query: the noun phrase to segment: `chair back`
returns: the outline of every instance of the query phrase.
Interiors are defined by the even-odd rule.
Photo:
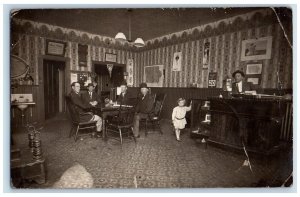
[[[164,93],[160,94],[158,94],[155,99],[154,106],[153,115],[156,117],[160,117],[161,112],[165,99],[167,95]]]
[[[65,96],[67,108],[68,108],[69,115],[72,121],[72,122],[79,123],[79,114],[76,109],[76,108],[71,99],[70,96]]]

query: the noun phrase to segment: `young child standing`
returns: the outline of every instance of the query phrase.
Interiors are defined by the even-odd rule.
[[[178,141],[180,141],[180,130],[185,128],[186,123],[187,123],[185,118],[186,112],[191,110],[192,102],[192,100],[189,107],[185,106],[186,100],[183,98],[179,98],[177,102],[178,102],[178,106],[177,106],[173,109],[172,118],[173,124],[175,129],[176,139]]]

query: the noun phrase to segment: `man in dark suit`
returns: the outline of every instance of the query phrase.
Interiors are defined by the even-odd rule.
[[[246,92],[244,91],[249,91],[254,90],[253,88],[253,84],[244,80],[245,75],[243,71],[239,70],[236,70],[232,75],[232,76],[235,80],[232,85],[232,93],[234,94],[238,94]]]
[[[71,85],[72,90],[71,91],[69,95],[70,98],[72,102],[75,106],[76,111],[79,113],[80,117],[80,122],[83,122],[96,121],[97,131],[97,132],[101,132],[102,128],[102,119],[98,116],[93,114],[92,112],[86,113],[91,107],[90,105],[85,103],[82,101],[82,97],[80,95],[80,84],[77,82],[73,82]]]
[[[82,94],[82,98],[83,102],[87,105],[89,105],[93,107],[97,105],[100,105],[101,99],[99,95],[94,91],[95,87],[94,87],[93,83],[89,83],[88,86],[88,91]]]
[[[149,90],[146,83],[141,83],[140,86],[141,95],[138,99],[137,105],[136,108],[136,113],[134,117],[134,122],[133,129],[134,135],[136,138],[140,137],[139,132],[139,127],[140,119],[144,118],[148,118],[149,113],[151,113],[153,109],[154,102],[154,98],[153,97],[149,92]]]
[[[128,91],[127,83],[126,82],[122,82],[120,88],[121,88],[121,92],[117,99],[117,101],[120,105],[122,102],[122,105],[130,105],[131,103],[130,104],[130,99],[132,99],[132,96]]]

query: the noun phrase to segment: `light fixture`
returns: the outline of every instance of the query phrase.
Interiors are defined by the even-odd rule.
[[[131,14],[132,10],[130,9],[128,9],[129,17],[129,39],[127,40],[125,34],[121,32],[118,32],[115,37],[115,40],[117,40],[121,42],[127,41],[128,43],[129,41],[129,44],[132,44],[137,47],[141,47],[145,46],[145,44],[142,38],[138,38],[133,42],[132,43],[131,36]]]

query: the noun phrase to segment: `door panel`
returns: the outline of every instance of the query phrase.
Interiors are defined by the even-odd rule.
[[[58,61],[44,60],[43,67],[44,65],[44,73],[43,71],[44,77],[44,92],[45,112],[45,119],[48,119],[54,117],[59,111],[59,69],[64,69],[64,67],[65,63],[63,62]]]

